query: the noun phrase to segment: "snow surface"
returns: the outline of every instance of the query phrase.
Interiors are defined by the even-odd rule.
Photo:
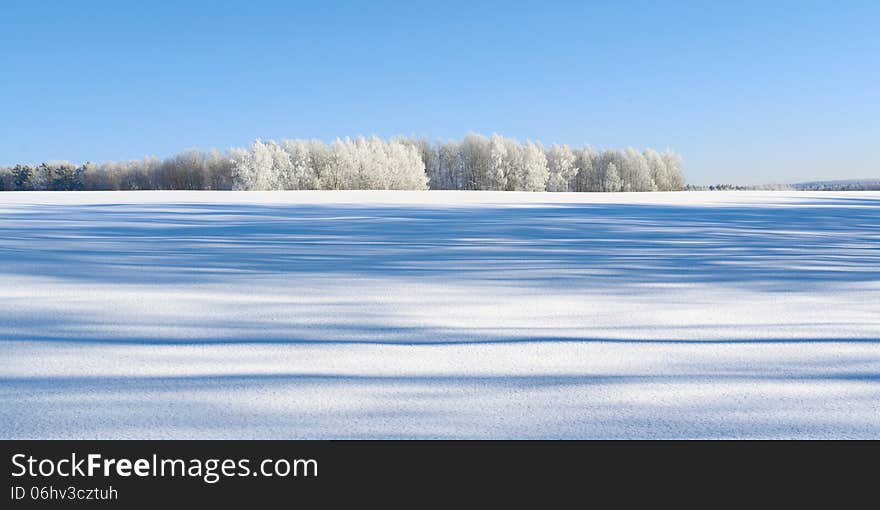
[[[622,194],[431,192],[0,192],[0,438],[880,438],[880,193],[714,192]]]

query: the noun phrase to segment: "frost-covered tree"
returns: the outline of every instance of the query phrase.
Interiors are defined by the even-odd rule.
[[[388,166],[386,173],[388,178],[387,189],[404,190],[427,190],[428,177],[427,179],[426,168],[423,158],[425,153],[422,147],[409,144],[399,139],[393,139],[386,145]]]
[[[622,191],[622,184],[616,164],[611,160],[606,168],[604,174],[604,180],[603,191],[612,192]]]
[[[549,179],[547,185],[547,190],[558,192],[573,191],[574,179],[578,172],[575,155],[567,145],[552,144],[547,154],[547,162],[549,175]]]
[[[431,152],[431,157],[426,163],[430,189],[464,189],[465,181],[464,172],[459,143],[452,141],[436,144]]]
[[[289,158],[289,164],[279,176],[279,183],[283,189],[294,190],[313,190],[319,188],[319,178],[317,166],[315,162],[316,156],[312,151],[314,144],[303,140],[284,140],[281,145]]]
[[[80,176],[83,190],[119,190],[118,185],[112,180],[107,172],[103,171],[101,165],[90,162],[82,164]]]
[[[505,151],[506,155],[505,160],[505,167],[506,177],[504,190],[509,191],[515,191],[523,189],[524,185],[523,181],[524,173],[522,170],[524,163],[524,149],[522,145],[514,139],[508,138],[504,138]]]
[[[547,166],[547,160],[544,149],[538,142],[527,141],[524,147],[522,158],[522,162],[521,175],[519,179],[522,191],[545,191],[549,177],[549,172]]]
[[[483,189],[492,190],[502,190],[506,189],[508,176],[512,174],[512,170],[508,154],[508,145],[501,136],[495,134],[490,138],[489,149],[489,156],[488,171]]]
[[[681,159],[679,155],[666,148],[662,155],[662,158],[665,163],[668,181],[668,190],[680,190],[684,188],[685,181],[681,169]]]
[[[276,188],[278,178],[274,171],[275,149],[274,143],[266,144],[256,139],[250,150],[236,151],[232,154],[233,164],[233,171],[234,189],[245,190],[271,190]]]
[[[438,145],[432,148],[424,160],[426,168],[426,172],[428,180],[428,185],[430,189],[449,189],[448,179],[445,173],[446,168],[443,151],[443,145]]]
[[[654,191],[655,187],[646,159],[642,153],[631,148],[625,151],[623,160],[624,164],[621,173],[622,187],[623,191]]]
[[[204,156],[204,169],[206,185],[206,189],[217,190],[229,190],[233,189],[234,185],[233,173],[234,169],[232,161],[228,154],[224,154],[216,150],[211,150],[208,154]]]
[[[389,142],[393,141],[400,144],[413,147],[423,167],[424,167],[423,172],[426,179],[430,180],[430,175],[428,167],[431,162],[435,157],[435,152],[430,142],[423,138],[418,138],[412,139],[404,137],[398,137],[396,138],[392,138]]]
[[[348,137],[344,140],[337,138],[329,147],[327,163],[321,176],[320,184],[322,189],[328,190],[353,189],[353,176],[355,172],[355,163],[352,152],[352,142]]]
[[[477,190],[486,190],[487,176],[489,172],[489,139],[483,135],[475,134],[472,133],[465,136],[464,140],[460,143],[459,155],[461,176],[463,181],[464,189]]]
[[[655,189],[659,191],[666,191],[670,189],[670,185],[665,163],[662,157],[655,151],[651,149],[646,149],[643,154],[652,180],[655,186]]]
[[[579,192],[596,191],[600,191],[600,187],[595,164],[596,156],[591,146],[575,151],[576,157],[575,163],[577,172],[574,180],[573,191]]]

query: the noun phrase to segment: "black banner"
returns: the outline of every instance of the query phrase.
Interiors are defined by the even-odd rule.
[[[800,498],[825,498],[834,503],[872,490],[876,477],[872,469],[880,451],[876,442],[703,442],[477,441],[2,441],[7,487],[3,508],[52,508],[84,505],[122,508],[194,506],[198,507],[284,503],[284,508],[301,503],[328,505],[341,502],[402,503],[418,507],[439,502],[463,505],[477,498],[493,502],[597,501],[611,496],[618,505],[649,499],[679,501],[706,493],[713,494],[707,505],[735,500],[745,503],[774,495],[781,503]]]

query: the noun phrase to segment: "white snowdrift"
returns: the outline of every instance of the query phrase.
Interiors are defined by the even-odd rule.
[[[372,438],[376,437],[605,438],[751,437],[880,438],[880,193],[711,192],[623,194],[448,192],[20,192],[0,194],[0,438]]]

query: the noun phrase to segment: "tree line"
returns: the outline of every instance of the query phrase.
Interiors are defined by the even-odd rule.
[[[793,189],[809,191],[876,191],[880,190],[880,179],[856,179],[852,180],[820,181],[797,183],[792,185]]]
[[[661,153],[654,150],[595,150],[590,147],[577,148],[556,144],[546,147],[539,142],[521,142],[498,135],[469,134],[461,140],[431,143],[424,139],[363,137],[338,139],[329,144],[315,140],[256,141],[248,148],[234,148],[225,152],[188,150],[164,159],[149,157],[134,161],[74,164],[67,161],[53,161],[34,166],[20,164],[9,167],[0,167],[0,190],[339,190],[344,189],[561,191],[582,192],[653,191],[681,190],[686,186],[681,171],[681,158],[669,149]]]
[[[789,191],[797,189],[790,184],[778,183],[772,183],[768,184],[748,185],[722,184],[700,185],[689,184],[685,186],[685,190],[690,191]]]

